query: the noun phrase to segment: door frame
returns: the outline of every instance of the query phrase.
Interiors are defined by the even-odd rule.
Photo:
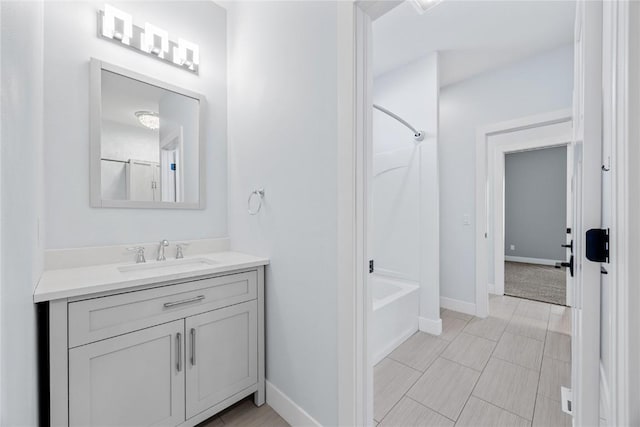
[[[398,5],[399,1],[372,0],[364,2],[353,0],[337,4],[338,43],[338,209],[338,419],[339,425],[372,425],[372,379],[366,353],[367,322],[365,278],[367,274],[365,244],[366,231],[365,188],[365,139],[370,131],[366,125],[366,100],[368,75],[366,53],[370,47],[370,26],[372,21]],[[620,367],[612,374],[611,389],[619,391],[612,418],[622,424],[633,415],[628,400],[630,391],[640,388],[628,380],[631,356],[640,352],[629,344],[631,316],[640,316],[628,307],[635,302],[625,298],[631,290],[619,274],[611,291],[617,295],[614,300],[621,309],[615,319],[627,326],[622,336],[616,328],[617,341],[612,343],[612,350],[621,360]],[[616,7],[617,19],[603,22],[603,36],[613,39],[604,45],[605,51],[612,48],[617,52],[616,64],[629,64],[629,36],[634,31],[628,23],[630,6],[621,1],[604,2],[605,9]],[[616,196],[614,208],[618,211],[620,229],[612,230],[612,242],[618,255],[618,263],[622,263],[623,252],[634,250],[633,242],[623,234],[634,228],[628,212],[636,212],[635,207],[627,204],[631,193],[626,185]],[[611,164],[617,164],[616,177],[627,182],[634,170],[626,164],[634,160],[623,157],[627,151],[635,152],[627,137],[619,135]],[[629,76],[614,82],[618,102],[613,106],[612,115],[617,118],[616,125],[627,127],[635,126],[627,120],[631,113],[618,104],[628,101]],[[624,266],[633,277],[640,276],[628,262]],[[625,349],[624,356],[618,349]]]
[[[570,128],[566,135],[562,134],[525,141],[514,141],[501,143],[491,142],[490,137],[570,122],[572,121],[572,113],[570,109],[563,109],[542,114],[534,115],[484,126],[478,129],[476,140],[476,201],[482,200],[482,203],[475,206],[485,206],[485,209],[476,209],[476,287],[476,300],[477,316],[485,318],[488,314],[488,293],[504,295],[504,263],[505,259],[504,248],[504,157],[506,153],[558,146],[567,146],[567,223],[571,223],[571,184],[573,161],[570,143],[572,138]],[[491,250],[494,255],[494,284],[489,283],[488,257]],[[490,229],[489,224],[491,216],[493,232],[493,247],[489,247],[488,242]]]

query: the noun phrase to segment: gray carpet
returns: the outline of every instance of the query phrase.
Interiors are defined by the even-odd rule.
[[[559,269],[554,268],[556,267],[513,262],[505,262],[505,294],[511,296],[546,302],[561,305],[566,305],[566,272],[565,268]]]

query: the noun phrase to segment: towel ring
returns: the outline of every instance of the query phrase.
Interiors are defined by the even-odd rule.
[[[261,188],[251,192],[247,202],[248,204],[248,213],[251,215],[257,215],[260,211],[265,192],[263,188]],[[254,196],[257,196],[255,195],[259,196],[259,203],[256,209],[254,210],[251,209],[251,202]]]

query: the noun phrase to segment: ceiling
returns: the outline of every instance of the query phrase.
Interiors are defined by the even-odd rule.
[[[146,111],[159,112],[159,102],[162,97],[167,91],[161,88],[138,81],[121,75],[106,71],[102,71],[102,119],[142,128],[140,129],[148,129],[140,124],[135,114],[136,111]]]
[[[505,1],[463,0],[445,0],[420,16],[411,2],[405,2],[373,22],[373,59],[374,75],[379,75],[436,51],[440,52],[440,81],[442,87],[478,74],[572,42],[574,34],[575,1],[515,0]]]

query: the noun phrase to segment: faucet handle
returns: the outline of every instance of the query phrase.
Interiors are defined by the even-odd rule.
[[[190,245],[190,243],[177,243],[176,246],[176,259],[180,259],[184,258],[184,256],[183,249],[184,249]]]
[[[146,261],[144,251],[145,253],[145,248],[141,246],[136,246],[138,247],[131,247],[127,248],[127,250],[132,252],[136,252],[136,263],[145,263]]]

